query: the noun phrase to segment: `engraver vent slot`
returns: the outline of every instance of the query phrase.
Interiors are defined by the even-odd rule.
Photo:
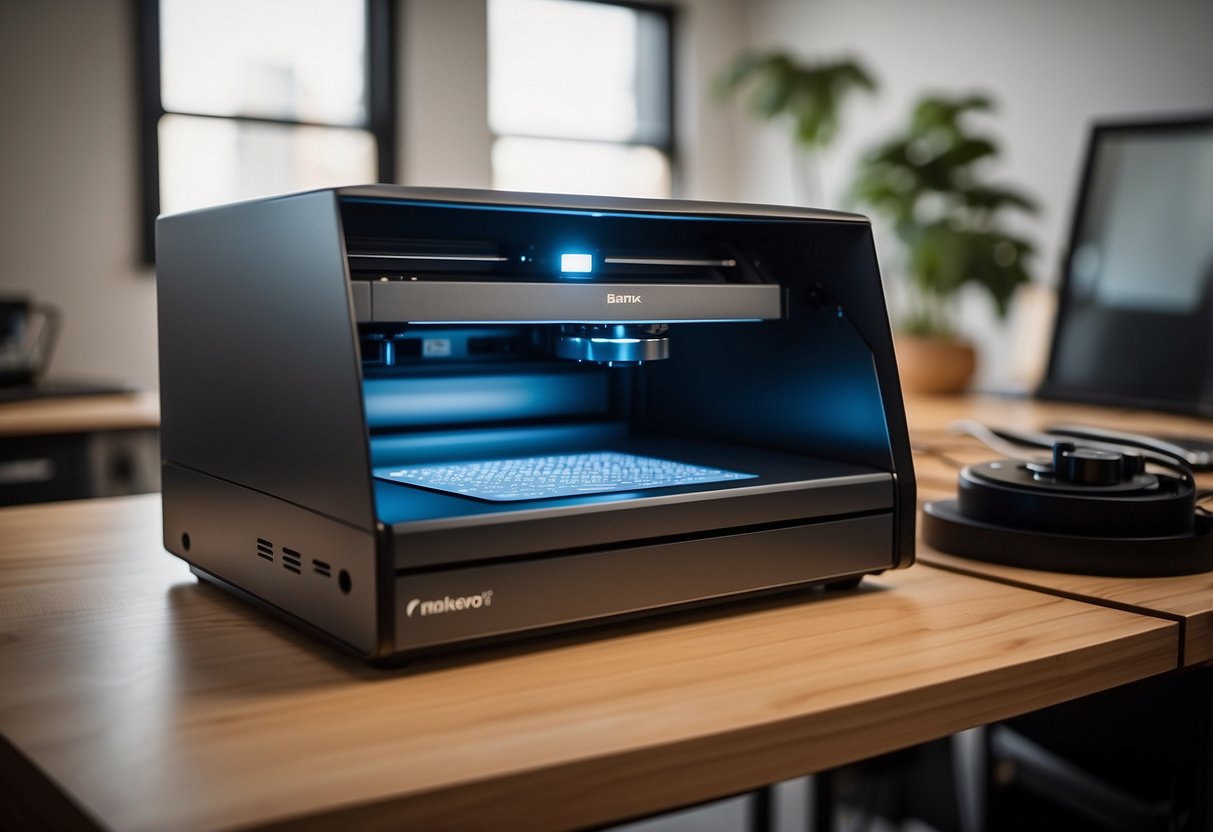
[[[288,570],[296,574],[301,574],[302,557],[300,553],[295,550],[283,546],[282,551],[283,567]]]
[[[256,538],[256,552],[259,557],[272,563],[274,559],[274,548],[271,542],[262,538]]]

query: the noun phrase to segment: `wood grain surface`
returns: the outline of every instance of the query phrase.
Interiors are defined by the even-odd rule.
[[[1213,423],[1197,418],[1122,409],[1088,407],[977,395],[964,397],[913,397],[906,400],[920,501],[955,498],[957,474],[962,466],[1000,457],[976,440],[947,428],[956,420],[970,418],[994,426],[1034,431],[1056,423],[1082,424],[1145,433],[1213,437]],[[1213,661],[1213,573],[1163,578],[1114,578],[1024,569],[979,561],[936,551],[919,543],[918,557],[922,562],[956,571],[1160,616],[1181,622],[1183,631],[1183,664],[1192,665]],[[1197,482],[1204,487],[1213,487],[1213,475],[1200,475]]]
[[[152,392],[135,392],[122,394],[69,396],[0,403],[0,436],[27,436],[69,433],[90,433],[98,431],[155,428],[159,426],[159,394]]]
[[[369,668],[202,583],[161,549],[157,495],[0,509],[0,770],[9,800],[31,815],[125,830],[292,828],[323,829],[552,829],[603,823],[719,797],[877,754],[1173,669],[1177,663],[1179,626],[1173,621],[1098,606],[922,566],[865,580],[858,590],[834,594],[808,592],[435,659],[393,672]]]

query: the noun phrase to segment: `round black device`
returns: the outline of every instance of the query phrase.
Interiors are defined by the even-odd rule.
[[[1148,473],[1144,455],[1132,450],[1085,447],[1069,442],[1056,442],[1050,462],[995,461],[964,467],[959,476],[958,499],[925,504],[922,522],[923,542],[941,551],[975,559],[1035,569],[1103,575],[1134,577],[1188,574],[1213,570],[1213,519],[1196,511],[1196,487],[1191,474],[1181,462],[1166,464],[1176,475]]]

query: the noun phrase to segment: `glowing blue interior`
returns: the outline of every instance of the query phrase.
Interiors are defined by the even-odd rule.
[[[394,481],[469,497],[495,501],[515,501],[660,488],[680,485],[701,484],[754,478],[753,474],[627,453],[598,451],[591,452],[470,461],[451,464],[432,464],[389,470],[379,475]]]

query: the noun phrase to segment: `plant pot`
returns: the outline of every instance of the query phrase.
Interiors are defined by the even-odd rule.
[[[944,338],[899,334],[894,338],[900,379],[903,390],[908,393],[955,394],[968,388],[976,368],[976,350],[967,342]]]

